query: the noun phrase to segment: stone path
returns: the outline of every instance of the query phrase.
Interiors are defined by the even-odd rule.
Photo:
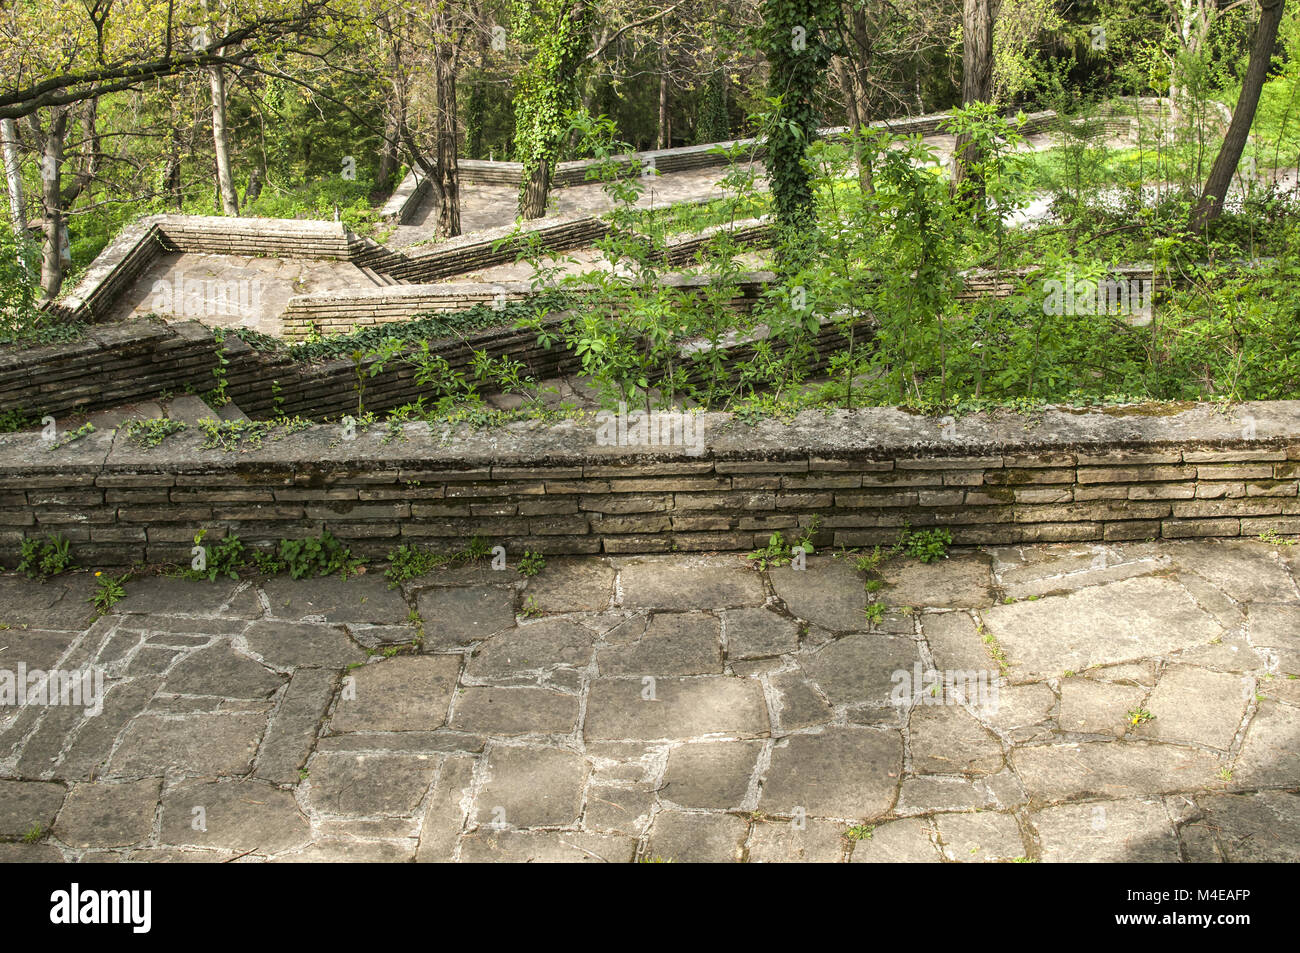
[[[944,562],[887,562],[878,596],[889,608],[871,622],[863,574],[829,555],[759,573],[740,556],[553,557],[536,577],[476,565],[424,576],[391,591],[377,570],[346,581],[275,578],[198,583],[160,577],[135,579],[109,615],[87,622],[94,576],[83,571],[42,583],[0,575],[0,670],[101,667],[107,677],[102,713],[38,704],[0,709],[0,859],[92,861],[356,860],[431,861],[1300,861],[1300,551],[1254,540],[956,550]],[[923,681],[929,671],[966,673],[937,688]]]

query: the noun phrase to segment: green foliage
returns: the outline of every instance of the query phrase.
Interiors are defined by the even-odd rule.
[[[47,449],[51,451],[65,447],[87,436],[96,431],[94,425],[88,422],[75,429],[66,431],[48,444]]]
[[[767,545],[746,555],[756,568],[762,571],[772,568],[776,568],[790,564],[794,558],[794,549],[801,549],[805,556],[814,554],[815,549],[811,540],[821,521],[820,516],[814,515],[800,537],[788,544],[781,532],[771,533]]]
[[[941,528],[932,530],[910,531],[905,530],[900,536],[899,545],[906,554],[924,563],[929,563],[947,557],[947,549],[952,543],[951,531]]]
[[[564,0],[511,0],[512,31],[533,47],[532,56],[515,80],[515,153],[524,170],[519,203],[523,207],[531,179],[539,173],[547,187],[559,161],[564,139],[569,129],[568,115],[577,103],[579,95],[579,73],[590,42],[593,12],[592,5]]]
[[[292,578],[297,579],[331,575],[337,573],[345,577],[356,572],[362,561],[352,556],[351,551],[327,531],[318,536],[295,540],[282,540],[279,547],[279,557]]]
[[[517,568],[519,573],[527,577],[532,577],[538,574],[546,565],[546,560],[543,554],[529,551],[525,551],[520,560]]]
[[[20,544],[17,571],[24,573],[31,579],[44,578],[64,572],[74,567],[74,562],[70,552],[71,541],[61,534],[47,534],[41,538],[29,537],[23,539]]]
[[[838,47],[836,21],[840,4],[829,0],[762,0],[760,8],[763,21],[758,40],[769,65],[767,132],[766,163],[778,221],[792,236],[808,226],[813,218],[813,193],[805,160],[806,147],[816,138],[819,118],[815,105],[823,87],[829,64]]]
[[[101,576],[97,579],[95,592],[88,601],[92,603],[96,611],[100,615],[104,614],[125,596],[125,583],[131,578],[129,573],[118,577],[106,576]]]
[[[31,339],[42,325],[43,314],[36,308],[40,270],[38,245],[24,236],[16,236],[6,214],[0,222],[0,345]]]
[[[388,554],[389,565],[385,572],[390,588],[395,588],[402,582],[449,566],[481,560],[490,552],[490,546],[485,538],[474,536],[464,548],[450,552],[441,552],[411,544],[402,544]]]
[[[169,436],[187,430],[188,426],[184,421],[165,418],[155,418],[151,419],[132,419],[125,424],[127,438],[143,449],[148,449],[158,446]]]

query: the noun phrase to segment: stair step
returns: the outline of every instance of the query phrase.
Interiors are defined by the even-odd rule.
[[[231,400],[217,410],[222,420],[227,421],[237,420],[244,421],[252,420]]]
[[[190,425],[195,425],[201,420],[216,420],[221,419],[220,414],[199,397],[192,395],[181,395],[168,402],[165,406],[166,415],[171,419],[178,420]]]

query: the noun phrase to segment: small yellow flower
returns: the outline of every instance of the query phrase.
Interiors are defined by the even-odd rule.
[[[93,574],[97,577],[101,576],[103,572],[99,571],[97,571]]]

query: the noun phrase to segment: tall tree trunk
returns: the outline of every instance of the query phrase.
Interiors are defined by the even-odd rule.
[[[391,184],[391,180],[398,170],[399,164],[399,148],[398,131],[400,120],[396,112],[401,108],[394,97],[389,100],[385,113],[384,138],[380,146],[378,158],[377,184],[379,188],[387,190]]]
[[[1263,85],[1267,77],[1283,14],[1284,0],[1261,0],[1261,16],[1252,45],[1246,73],[1232,119],[1199,201],[1192,215],[1192,227],[1199,230],[1220,214],[1233,176],[1241,159],[1256,112]]]
[[[442,183],[438,232],[442,237],[454,237],[461,234],[458,158],[458,117],[456,93],[456,54],[453,37],[446,35],[440,39],[435,55],[436,59],[438,116],[437,121],[437,149],[438,169]]]
[[[991,98],[993,83],[993,40],[995,20],[1002,0],[963,0],[963,66],[962,103],[966,106],[976,102],[987,102]],[[954,190],[970,176],[971,167],[980,159],[974,152],[970,137],[964,135],[958,137],[954,147],[954,165],[952,182]]]
[[[11,219],[13,223],[15,234],[21,236],[26,228],[25,198],[21,170],[21,161],[16,123],[11,119],[0,120],[0,141],[3,147],[3,158]]]
[[[226,120],[226,102],[224,70],[219,64],[207,67],[211,92],[212,124],[218,188],[223,212],[227,216],[239,216],[239,198],[234,186],[229,155],[229,147]]]
[[[658,45],[657,56],[659,75],[658,102],[658,118],[656,148],[661,150],[671,147],[671,136],[669,102],[669,59],[666,38],[665,18],[661,18],[658,27]]]
[[[551,178],[551,172],[548,160],[542,159],[537,165],[528,179],[521,203],[521,213],[524,219],[530,220],[540,218],[545,215],[547,200],[549,195]]]
[[[44,242],[42,252],[40,301],[51,301],[59,294],[65,272],[64,253],[67,239],[61,183],[61,174],[70,106],[52,109],[48,130],[42,130],[37,119],[32,114],[30,121],[39,142],[41,153],[41,168]]]

